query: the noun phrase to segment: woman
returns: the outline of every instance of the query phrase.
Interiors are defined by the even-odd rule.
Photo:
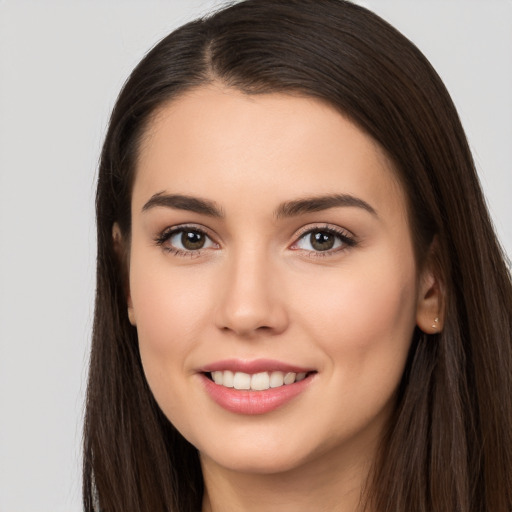
[[[86,510],[208,511],[253,510],[426,511],[509,512],[512,506],[512,285],[491,225],[464,134],[449,95],[424,56],[392,27],[365,9],[339,0],[248,0],[178,29],[156,46],[132,73],[115,106],[102,153],[97,198],[98,238],[98,285],[85,426],[84,501]]]

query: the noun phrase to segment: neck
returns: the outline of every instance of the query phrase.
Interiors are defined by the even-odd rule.
[[[329,512],[335,510],[339,512],[356,512],[360,510],[359,506],[370,467],[369,463],[354,464],[346,459],[340,459],[339,454],[333,453],[329,456],[323,455],[319,461],[309,461],[304,466],[277,473],[254,473],[235,471],[220,466],[206,456],[201,456],[205,488],[203,503],[203,512],[270,512]]]

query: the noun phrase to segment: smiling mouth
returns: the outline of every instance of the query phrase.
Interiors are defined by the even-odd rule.
[[[241,372],[235,372],[228,370],[218,371],[206,372],[205,375],[216,384],[228,388],[233,388],[237,390],[264,391],[273,388],[277,388],[290,385],[305,379],[315,372],[284,372],[280,371],[262,372],[252,374]]]

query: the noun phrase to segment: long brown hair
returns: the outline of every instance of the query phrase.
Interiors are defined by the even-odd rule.
[[[125,238],[129,240],[131,191],[140,139],[157,108],[190,89],[216,81],[249,94],[291,92],[322,99],[344,114],[378,142],[387,153],[406,192],[417,259],[420,263],[434,239],[438,274],[445,291],[444,330],[429,336],[416,329],[398,395],[397,406],[366,488],[365,504],[377,512],[511,512],[512,504],[512,283],[491,224],[464,132],[449,94],[428,61],[410,41],[373,13],[343,0],[247,0],[179,28],[154,47],[132,73],[120,94],[112,114],[101,157],[97,194],[98,257],[96,303],[84,435],[84,506],[86,511],[195,512],[200,509],[203,486],[197,451],[174,428],[159,409],[146,382],[140,360],[136,331],[128,321],[125,294],[127,264],[116,257],[112,240],[112,224],[118,222]]]

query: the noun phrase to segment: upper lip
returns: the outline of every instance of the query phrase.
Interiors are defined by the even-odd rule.
[[[315,370],[314,369],[295,365],[275,360],[267,359],[242,360],[240,359],[228,359],[226,360],[217,361],[206,365],[199,369],[199,372],[206,373],[217,371],[224,371],[228,370],[234,372],[241,372],[249,374],[253,374],[263,372],[267,372],[280,371],[286,373],[290,372],[301,373],[307,373]]]

